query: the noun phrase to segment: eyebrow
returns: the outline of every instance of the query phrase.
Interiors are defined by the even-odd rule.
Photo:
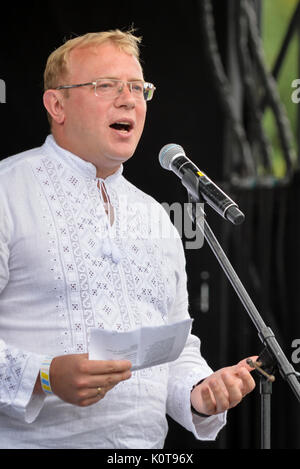
[[[94,82],[94,80],[103,79],[108,79],[124,81],[121,79],[117,77],[109,76],[105,76],[103,77],[98,77],[93,80]],[[144,79],[138,78],[133,78],[129,80],[124,80],[127,81],[130,82],[136,82],[134,81],[140,82],[144,82]]]

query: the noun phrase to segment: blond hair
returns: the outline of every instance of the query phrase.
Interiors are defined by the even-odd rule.
[[[139,44],[141,41],[141,37],[138,37],[133,34],[134,30],[132,29],[125,32],[118,29],[106,31],[86,34],[69,40],[51,53],[47,61],[44,73],[44,90],[52,89],[64,83],[59,82],[66,77],[68,73],[68,61],[70,53],[74,48],[81,48],[89,46],[97,46],[110,41],[123,51],[133,55],[139,60],[140,53],[139,48]]]

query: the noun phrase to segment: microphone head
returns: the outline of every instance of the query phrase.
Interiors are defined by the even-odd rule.
[[[161,165],[164,169],[171,170],[170,164],[174,157],[177,156],[182,155],[180,156],[185,156],[185,153],[183,149],[180,145],[176,144],[167,144],[160,150],[159,157],[159,161]]]

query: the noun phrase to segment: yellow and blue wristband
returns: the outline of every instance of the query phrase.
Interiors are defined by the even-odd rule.
[[[51,387],[50,380],[50,367],[52,359],[52,357],[46,357],[42,363],[41,365],[40,372],[40,378],[41,384],[43,391],[47,394],[53,394]]]

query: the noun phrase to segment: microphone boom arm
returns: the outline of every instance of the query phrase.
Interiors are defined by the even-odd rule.
[[[216,238],[206,219],[206,215],[203,209],[199,210],[195,210],[196,204],[199,200],[194,198],[188,191],[189,200],[188,209],[188,213],[192,221],[197,225],[214,254],[234,289],[256,328],[260,339],[265,346],[265,350],[262,352],[263,362],[260,366],[263,370],[265,363],[267,370],[277,368],[283,378],[289,385],[299,402],[300,402],[300,373],[296,372],[288,360],[277,341],[272,331],[264,322],[246,290]],[[262,431],[262,444],[265,449],[269,447],[270,443],[270,437],[269,433],[270,427],[270,417],[264,410],[263,415],[264,419]],[[264,378],[262,378],[264,381],[261,387],[262,389],[266,385],[268,389],[262,397],[262,409],[266,408],[270,410],[270,405],[266,406],[266,399],[270,399],[270,388],[272,383]]]

